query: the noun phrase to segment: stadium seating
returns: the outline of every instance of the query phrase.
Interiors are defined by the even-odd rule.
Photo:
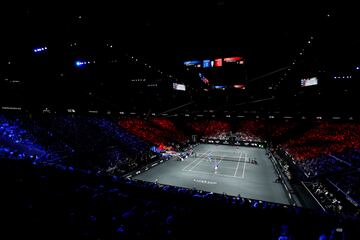
[[[25,161],[17,162],[3,158],[0,162],[1,180],[7,180],[8,185],[2,190],[3,194],[1,208],[4,221],[2,235],[17,238],[28,236],[33,236],[39,239],[61,239],[68,238],[91,239],[142,239],[151,237],[153,239],[181,239],[188,237],[190,232],[192,237],[230,237],[238,233],[238,226],[242,226],[242,236],[266,239],[274,239],[283,234],[301,239],[314,239],[322,231],[329,231],[336,228],[341,227],[349,234],[354,234],[351,229],[355,229],[352,221],[339,221],[334,217],[324,216],[313,211],[270,203],[219,194],[213,194],[200,191],[150,183],[83,174],[79,171],[70,171],[42,166],[34,166]],[[229,214],[242,217],[237,219],[229,218]],[[208,231],[217,227],[220,231]],[[248,219],[255,219],[257,224],[252,221]]]
[[[360,165],[360,152],[359,147],[360,125],[353,123],[313,122],[304,127],[297,123],[287,122],[267,123],[263,120],[245,120],[230,122],[222,120],[200,120],[185,121],[156,118],[149,121],[138,118],[125,118],[113,120],[103,117],[65,115],[34,116],[18,115],[0,115],[0,155],[5,177],[13,181],[6,190],[10,194],[6,201],[10,208],[7,217],[14,221],[11,211],[16,211],[24,219],[17,224],[44,237],[56,230],[56,226],[62,226],[66,231],[59,235],[65,237],[74,236],[110,239],[116,237],[127,238],[151,236],[155,238],[172,239],[183,235],[181,227],[189,217],[191,225],[200,220],[211,225],[207,212],[216,207],[216,217],[224,218],[227,210],[223,213],[223,209],[235,209],[243,214],[256,214],[260,218],[270,218],[272,210],[285,218],[295,218],[288,230],[283,232],[280,221],[273,226],[263,225],[264,234],[271,237],[274,230],[289,234],[300,235],[305,239],[316,236],[319,232],[312,232],[307,235],[298,229],[297,224],[304,224],[303,217],[307,219],[312,215],[316,219],[321,218],[321,214],[273,203],[182,188],[122,179],[118,177],[152,162],[154,154],[149,149],[155,144],[166,144],[184,150],[189,147],[186,141],[190,138],[179,126],[188,126],[190,133],[209,138],[226,139],[233,135],[237,141],[258,141],[274,139],[272,151],[289,179],[293,179],[295,174],[291,172],[292,164],[304,173],[307,187],[321,203],[329,213],[341,214],[347,217],[358,216],[359,212],[353,212],[344,198],[351,197],[355,202],[359,202],[359,174],[355,171]],[[47,227],[48,231],[40,232],[34,229],[36,216],[42,216],[40,222]],[[336,227],[338,222],[338,217],[331,219],[327,226]],[[57,204],[58,208],[49,212],[50,204]],[[196,203],[206,207],[196,211]],[[35,222],[29,226],[25,225],[26,220]],[[40,193],[36,196],[31,195],[28,191]],[[317,229],[326,228],[325,225],[318,225]],[[318,224],[314,221],[306,224]],[[14,201],[18,197],[23,200]],[[246,226],[248,222],[240,222]],[[14,193],[16,187],[19,191]]]

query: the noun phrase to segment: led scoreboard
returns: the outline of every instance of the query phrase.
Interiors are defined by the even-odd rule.
[[[219,89],[223,90],[231,88],[237,90],[244,90],[246,82],[246,76],[245,61],[244,57],[240,56],[233,56],[231,57],[222,57],[192,60],[186,61],[185,60],[184,65],[191,74],[192,72],[192,79],[197,79],[203,83],[204,88],[209,89]]]

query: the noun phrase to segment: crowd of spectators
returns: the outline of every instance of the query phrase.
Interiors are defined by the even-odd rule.
[[[349,168],[349,165],[345,162],[328,155],[323,155],[317,157],[299,161],[296,162],[298,166],[302,169],[306,176],[310,178],[333,173]]]
[[[333,157],[346,162],[346,164],[352,167],[359,167],[360,165],[360,148],[350,148],[345,151],[331,154]]]
[[[23,159],[32,159],[33,164],[52,165],[58,165],[65,168],[76,168],[106,174],[119,174],[127,172],[150,162],[155,156],[150,151],[150,145],[137,137],[129,133],[111,121],[101,117],[59,116],[54,116],[30,117],[25,115],[11,116],[6,116],[0,115],[0,155],[2,158]]]
[[[150,146],[163,144],[175,146],[188,139],[172,120],[159,118],[148,121],[138,118],[129,118],[121,119],[118,124],[100,117],[82,117],[69,115],[71,116],[53,116],[35,120],[28,118],[21,118],[0,116],[2,140],[1,145],[3,154],[7,153],[21,157],[29,155],[35,158],[57,159],[61,156],[72,156],[83,152],[88,153],[100,152],[99,155],[110,155],[119,156],[123,159],[136,159],[135,164],[139,161],[144,163],[148,159]],[[360,155],[359,150],[360,128],[358,124],[320,122],[299,135],[286,140],[280,144],[294,159],[307,176],[312,177],[340,171],[350,167],[359,166]],[[233,133],[230,123],[224,120],[200,120],[188,122],[193,131],[201,136],[227,140],[234,136],[236,141],[261,141],[264,134],[264,122],[260,120],[243,120],[238,122]],[[273,124],[271,128],[274,136],[285,135],[286,131],[294,128],[295,124],[287,122],[284,126]],[[109,154],[103,152],[110,148]],[[117,163],[120,157],[115,157]],[[115,151],[115,146],[119,148]]]
[[[186,141],[187,139],[184,134],[168,121],[162,120],[148,121],[144,119],[136,118],[123,118],[119,120],[119,125],[128,131],[141,138],[153,144],[158,145],[163,144],[167,144],[171,142],[179,142]]]
[[[329,191],[327,185],[326,187],[323,183],[316,181],[315,182],[307,183],[307,185],[312,191],[316,197],[320,202],[323,206],[326,209],[335,213],[342,214],[344,214],[343,208],[343,204],[334,194]]]
[[[230,137],[235,137],[237,141],[247,141],[260,142],[269,139],[280,139],[295,129],[302,125],[294,121],[285,120],[283,121],[271,121],[267,122],[261,119],[241,120],[234,122],[227,120],[210,120],[205,119],[201,120],[190,120],[187,125],[197,134],[202,137],[209,138],[226,140]]]
[[[67,116],[51,116],[45,119],[41,119],[41,123],[53,132],[56,137],[70,146],[74,149],[74,155],[69,163],[74,167],[88,169],[93,171],[105,173],[120,172],[125,172],[137,166],[137,164],[141,164],[140,160],[144,160],[148,156],[143,152],[149,147],[140,141],[135,141],[133,136],[127,135],[118,136],[121,130],[115,131],[114,124],[102,117],[78,116],[69,115]],[[132,151],[129,147],[132,142],[138,151]],[[87,160],[77,161],[78,158]],[[127,142],[130,144],[123,144]]]
[[[360,182],[355,179],[351,183],[347,181],[347,185],[341,184],[343,182],[350,176],[349,171],[354,171],[348,163],[330,156],[320,158],[298,161],[292,159],[291,155],[284,151],[278,146],[274,154],[274,155],[280,164],[288,167],[290,176],[294,174],[297,169],[303,172],[305,176],[299,178],[297,174],[297,180],[301,180],[307,183],[309,189],[315,197],[323,206],[327,211],[340,214],[359,217],[359,211],[353,206],[358,204],[358,200],[355,199],[350,201],[349,200],[350,193],[355,193],[359,187]],[[325,181],[325,180],[330,178],[331,182],[329,180]]]
[[[218,138],[222,136],[231,130],[231,126],[229,122],[224,120],[207,120],[206,119],[202,120],[190,121],[188,124],[191,129],[197,134],[200,136],[208,138]]]
[[[351,197],[356,203],[360,205],[360,185],[359,187],[360,179],[360,174],[357,170],[356,172],[345,174],[343,175],[330,177],[329,180],[345,193],[347,195]]]
[[[153,118],[155,119],[151,119],[152,124],[161,128],[162,129],[166,131],[163,131],[168,133],[166,134],[174,135],[173,137],[177,136],[176,137],[176,139],[173,139],[179,142],[183,142],[187,140],[188,138],[184,133],[182,130],[180,130],[172,120],[163,118]]]
[[[309,159],[317,157],[322,154],[334,154],[343,152],[348,149],[359,149],[360,145],[360,124],[338,123],[321,122],[319,123],[315,123],[314,126],[300,135],[289,139],[281,144],[283,148],[291,154],[296,160],[300,160]]]
[[[268,151],[267,154],[267,155],[269,158],[274,157],[275,159],[281,167],[281,169],[282,171],[289,181],[290,181],[293,179],[293,175],[290,169],[290,165],[286,158],[284,158],[283,154],[276,150],[271,146]]]
[[[18,118],[12,119],[5,118],[4,116],[0,115],[0,154],[5,155],[8,157],[19,159],[25,158],[29,158],[38,159],[46,155],[46,151],[38,142],[36,137],[29,131],[21,127],[21,122]]]
[[[150,150],[151,146],[164,143],[173,147],[177,151],[189,151],[191,146],[186,136],[174,122],[167,119],[153,119],[149,121],[136,118],[127,118],[121,119],[117,122],[103,117],[65,116],[45,116],[37,117],[20,115],[16,116],[10,116],[0,115],[0,158],[18,160],[25,159],[36,168],[53,168],[55,172],[64,170],[70,174],[81,173],[93,177],[118,176],[143,166],[154,160],[158,155]],[[309,180],[308,187],[328,211],[342,214],[347,213],[347,208],[343,202],[324,181],[316,181],[317,178],[325,176],[337,187],[357,202],[359,201],[359,174],[344,174],[359,167],[360,152],[359,148],[360,124],[315,123],[313,127],[297,135],[284,140],[281,144],[291,160],[276,155],[276,151],[272,151],[285,173],[291,181],[290,163],[293,163],[303,171]],[[203,136],[225,140],[235,136],[236,141],[261,141],[265,135],[264,130],[264,122],[259,120],[240,121],[233,129],[228,121],[208,120],[194,121],[188,123],[194,133]],[[136,235],[140,238],[156,229],[156,236],[167,237],[169,233],[175,230],[165,222],[183,211],[178,211],[179,203],[167,206],[166,210],[173,209],[175,213],[171,212],[171,216],[162,216],[163,208],[156,208],[148,212],[139,212],[137,206],[130,207],[129,216],[138,215],[131,223],[120,225],[113,234],[132,236]],[[236,198],[188,189],[131,181],[131,186],[144,191],[150,190],[178,194],[194,199],[206,199],[211,202],[215,201],[226,202],[241,208],[270,209],[278,209],[279,205],[253,200],[244,199],[240,197]],[[284,136],[289,131],[293,130],[295,125],[288,124],[277,131],[275,126],[276,136]],[[91,189],[96,196],[110,194],[106,191],[101,193],[104,189],[99,182],[99,186]],[[96,225],[98,217],[92,214],[88,220],[89,225]],[[151,219],[165,223],[159,227],[154,225]],[[90,235],[107,234],[103,229]],[[137,223],[144,227],[140,229],[136,228]],[[133,201],[133,197],[131,192],[128,197]],[[128,186],[129,182],[123,182],[123,186]],[[48,179],[53,177],[49,175],[43,178]],[[110,225],[114,226],[107,215]],[[142,208],[147,209],[146,203]],[[101,201],[114,201],[101,199]],[[186,208],[191,212],[192,208]],[[78,224],[77,220],[71,219]]]
[[[262,142],[263,140],[263,139],[254,135],[250,133],[242,132],[235,132],[234,135],[235,137],[235,141],[239,141],[240,143],[240,141],[255,142]]]
[[[268,124],[268,133],[272,139],[273,140],[277,140],[282,138],[290,132],[298,128],[299,124],[296,121],[290,120],[285,119],[284,121],[272,121],[269,123]]]
[[[265,128],[263,120],[242,120],[237,123],[235,128],[236,136],[240,141],[263,141],[265,135],[264,128]]]
[[[76,170],[72,171],[40,165],[32,165],[27,161],[15,161],[3,159],[0,162],[0,180],[8,183],[2,190],[3,195],[0,206],[3,220],[1,236],[13,239],[23,238],[48,239],[166,239],[203,238],[213,237],[217,238],[232,237],[239,233],[244,238],[267,239],[280,239],[279,237],[291,237],[295,239],[316,239],[322,233],[341,227],[348,237],[358,235],[357,222],[342,220],[332,216],[324,215],[316,211],[243,198],[241,196],[231,197],[224,194],[215,194],[196,190],[139,181],[128,180],[115,177],[97,176]]]
[[[144,140],[132,134],[128,131],[120,126],[116,122],[103,118],[92,118],[91,121],[97,126],[101,129],[102,133],[106,135],[109,138],[114,138],[117,142],[117,146],[122,146],[122,152],[125,152],[126,156],[124,157],[125,161],[129,165],[127,170],[132,170],[138,167],[146,164],[150,161],[155,157],[154,153],[150,151],[151,143],[147,142]],[[119,156],[120,153],[116,147],[116,151],[112,151],[107,154],[115,154],[115,156]],[[113,165],[118,165],[118,160],[113,161]],[[113,159],[111,155],[109,159]]]
[[[360,183],[359,178],[353,177],[357,174],[352,174],[360,165],[360,124],[354,123],[340,123],[323,121],[313,123],[303,132],[284,141],[281,145],[292,158],[291,162],[301,169],[308,179],[328,178],[334,187],[328,184],[330,183],[325,181],[321,182],[315,180],[310,187],[314,194],[325,207],[331,211],[336,212],[346,212],[343,208],[344,204],[340,204],[339,193],[335,198],[335,193],[344,192],[342,201],[346,201],[355,202],[355,206],[359,204],[358,189],[360,189]]]
[[[198,135],[209,139],[230,140],[230,138],[234,138],[235,141],[247,141],[260,142],[264,140],[263,135],[264,126],[262,121],[258,120],[247,120],[239,121],[234,127],[229,121],[223,120],[204,120],[199,121],[199,120],[194,121],[190,121],[188,124],[193,131]]]

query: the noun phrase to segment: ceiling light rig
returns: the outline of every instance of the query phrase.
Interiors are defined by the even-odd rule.
[[[304,57],[306,48],[308,48],[313,44],[315,37],[316,36],[312,35],[305,39],[308,39],[305,44],[305,45],[298,53],[297,57]],[[297,61],[297,58],[295,58],[292,62],[292,67],[290,68],[288,68],[288,73],[290,73],[292,69],[293,69],[297,66],[295,65],[301,61]],[[286,80],[286,71],[282,76],[281,78],[280,76],[280,81],[282,81]],[[327,12],[325,16],[328,18],[332,17],[334,15],[330,12]],[[359,69],[356,70],[359,70],[360,68]]]
[[[46,46],[42,47],[34,48],[33,51],[34,53],[38,53],[42,52],[47,51],[48,48]]]
[[[170,78],[175,80],[179,79],[177,78],[173,75],[171,74],[167,74],[162,71],[156,67],[155,67],[148,63],[143,62],[143,61],[138,58],[137,58],[134,56],[132,56],[128,54],[125,55],[129,58],[130,61],[140,62],[138,63],[140,64],[147,68],[148,69],[152,69],[156,72],[163,76],[164,77]]]

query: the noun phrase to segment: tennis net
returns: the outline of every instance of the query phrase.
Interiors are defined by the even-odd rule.
[[[252,163],[255,161],[252,159],[247,158],[249,157],[242,156],[238,157],[234,156],[228,156],[222,155],[224,156],[210,155],[210,156],[206,154],[198,153],[194,153],[192,157],[200,158],[201,159],[215,161],[213,160],[220,161],[226,161],[241,162]]]

